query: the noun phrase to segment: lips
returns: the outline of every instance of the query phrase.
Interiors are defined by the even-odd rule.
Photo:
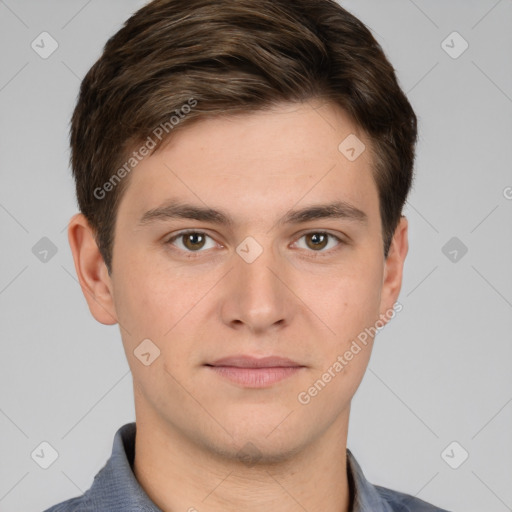
[[[208,370],[220,377],[240,387],[247,388],[267,388],[304,371],[304,366],[290,359],[276,356],[262,357],[264,358],[245,355],[238,355],[219,359],[211,363],[205,365]]]
[[[220,367],[252,368],[279,368],[302,367],[302,365],[290,359],[276,356],[272,356],[260,358],[246,355],[237,355],[218,359],[211,363],[207,363],[207,366]]]

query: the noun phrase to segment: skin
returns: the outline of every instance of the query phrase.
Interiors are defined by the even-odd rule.
[[[356,336],[392,310],[401,289],[403,266],[408,249],[407,220],[403,216],[395,232],[388,257],[384,258],[378,195],[371,169],[370,142],[341,109],[331,104],[309,103],[284,105],[262,112],[203,120],[176,132],[166,146],[134,167],[116,221],[112,276],[108,274],[87,221],[80,213],[72,218],[68,233],[78,277],[93,317],[102,324],[120,323],[124,348],[133,376],[137,429],[134,474],[151,499],[164,511],[299,511],[350,511],[350,495],[346,470],[346,448],[350,403],[367,367],[373,339],[305,406],[297,400],[298,393],[308,390],[349,347]],[[234,384],[204,366],[209,361],[236,354],[287,356],[305,366],[291,377],[265,388],[253,389]],[[143,214],[171,198],[223,210],[234,219],[231,227],[189,219],[167,219],[143,226],[138,223]],[[337,218],[317,219],[296,225],[279,225],[276,221],[290,209],[345,200],[367,214],[367,223]],[[350,133],[366,143],[366,150],[352,163],[337,148]],[[160,355],[147,367],[133,354],[138,345],[148,337],[160,349]],[[248,236],[253,237],[264,251],[250,264],[237,254],[236,247]],[[210,236],[200,240],[180,236],[170,245],[169,239],[184,229],[193,229]],[[344,243],[332,238],[322,244],[312,244],[311,234],[326,232],[339,237]],[[242,458],[250,445],[254,459]]]

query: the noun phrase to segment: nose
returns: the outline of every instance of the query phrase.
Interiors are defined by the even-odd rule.
[[[264,248],[260,255],[252,261],[236,254],[233,259],[234,268],[229,272],[222,307],[222,318],[225,324],[237,329],[246,329],[255,334],[279,329],[291,323],[294,305],[293,294],[286,285],[287,277],[284,263],[280,262],[270,248]]]

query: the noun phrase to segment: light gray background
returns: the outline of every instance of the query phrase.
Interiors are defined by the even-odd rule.
[[[437,0],[354,0],[341,3],[370,27],[395,67],[401,83],[419,117],[420,129],[415,185],[405,211],[410,223],[410,247],[400,301],[404,310],[379,334],[367,374],[354,400],[348,444],[370,481],[412,494],[456,512],[512,510],[512,268],[512,119],[512,0],[447,1]],[[144,1],[0,0],[0,173],[1,270],[0,275],[1,348],[0,371],[0,511],[35,512],[85,491],[110,454],[114,432],[123,424],[134,420],[132,382],[117,326],[107,327],[94,322],[77,282],[66,233],[67,220],[77,211],[68,160],[68,123],[82,77],[99,56],[104,43]],[[33,462],[31,453],[43,441],[50,442],[60,456],[46,471]],[[29,45],[43,31],[49,32],[60,46],[48,59],[42,59]],[[440,44],[452,31],[458,31],[470,46],[457,60],[449,56]],[[31,249],[44,236],[57,246],[57,253],[44,264]],[[451,469],[440,454],[454,440],[462,446],[450,453],[452,462],[466,449],[470,457],[457,469]],[[455,236],[469,249],[467,253],[454,263],[441,250]]]

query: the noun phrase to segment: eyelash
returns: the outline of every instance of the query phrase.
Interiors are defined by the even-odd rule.
[[[173,236],[166,241],[165,244],[171,246],[173,250],[186,253],[188,258],[194,258],[199,257],[201,252],[205,252],[209,249],[194,251],[184,250],[173,247],[173,242],[183,236],[190,234],[196,234],[203,235],[209,238],[214,239],[209,235],[203,231],[193,230],[185,230]],[[346,245],[346,242],[337,236],[331,233],[323,231],[310,231],[302,234],[297,240],[299,240],[305,236],[313,234],[319,234],[326,235],[338,242],[338,245],[335,249],[316,251],[311,250],[307,252],[315,253],[314,258],[329,256],[333,250],[334,251],[340,248],[339,246]]]

